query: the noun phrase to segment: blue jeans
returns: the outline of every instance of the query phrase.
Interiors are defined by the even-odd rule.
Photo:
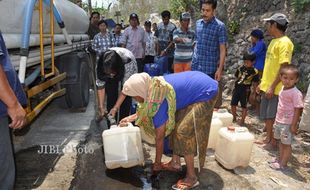
[[[3,190],[11,190],[14,188],[15,174],[15,166],[14,162],[12,145],[10,135],[8,123],[8,118],[6,117],[0,117],[0,189]]]

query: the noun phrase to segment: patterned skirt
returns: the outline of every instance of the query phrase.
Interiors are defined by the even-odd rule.
[[[199,161],[201,169],[204,165],[207,148],[210,128],[212,117],[214,105],[216,101],[216,96],[213,99],[207,102],[200,102],[190,105],[183,109],[176,111],[176,126],[170,136],[170,146],[172,149],[174,154],[181,156],[188,155],[197,155],[197,148],[196,139],[198,140],[199,156]],[[195,122],[196,128],[195,130],[194,124]]]

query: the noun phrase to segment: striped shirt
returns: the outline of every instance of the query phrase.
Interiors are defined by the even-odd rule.
[[[197,42],[194,51],[192,62],[192,70],[200,71],[205,73],[209,75],[215,73],[217,69],[219,63],[220,53],[220,45],[227,43],[227,37],[226,28],[223,22],[214,17],[211,21],[207,22],[201,19],[196,22],[196,40]]]
[[[194,31],[193,31],[189,29],[189,30],[185,32],[178,28],[173,33],[173,39],[175,43],[176,46],[174,54],[174,62],[179,63],[187,63],[191,61],[192,59],[193,50],[193,46],[195,39],[195,35]],[[178,38],[182,38],[185,42],[181,43],[177,43],[175,40]]]
[[[100,31],[100,33],[96,34],[93,40],[92,45],[92,49],[95,50],[95,51],[98,56],[103,52],[107,50],[108,48],[112,47],[114,43],[114,39],[110,33],[108,32],[103,35]]]

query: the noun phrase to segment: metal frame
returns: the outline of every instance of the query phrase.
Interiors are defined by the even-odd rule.
[[[44,33],[43,26],[43,0],[39,0],[39,16],[40,36],[40,51],[41,71],[41,75],[43,78],[47,78],[52,76],[55,75],[55,71],[54,54],[54,4],[54,0],[50,0],[50,8],[49,12],[50,20],[50,30],[49,34],[45,35]],[[50,38],[51,42],[51,70],[53,70],[49,73],[45,73],[44,53],[44,38]]]
[[[53,0],[50,0],[50,8],[49,12],[50,20],[50,34],[44,34],[43,23],[43,0],[39,0],[39,10],[40,44],[40,71],[42,80],[45,82],[39,84],[35,86],[30,89],[26,89],[27,93],[28,103],[27,109],[26,107],[27,115],[26,117],[28,125],[48,104],[50,102],[55,98],[62,96],[66,93],[66,89],[62,88],[63,89],[56,88],[57,90],[48,95],[48,96],[32,109],[30,101],[32,97],[57,84],[66,78],[66,73],[59,74],[58,70],[55,66],[55,60],[54,37],[54,7]],[[49,53],[51,61],[51,72],[46,74],[45,69],[45,59],[44,48],[44,38],[50,38],[51,42],[50,49],[50,53]],[[44,81],[46,78],[51,78],[45,81]]]

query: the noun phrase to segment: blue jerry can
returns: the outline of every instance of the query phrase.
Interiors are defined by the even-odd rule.
[[[149,75],[153,77],[154,76],[159,76],[160,74],[160,66],[158,64],[154,63],[148,63],[150,64],[145,64],[144,68],[144,72],[148,73]]]

